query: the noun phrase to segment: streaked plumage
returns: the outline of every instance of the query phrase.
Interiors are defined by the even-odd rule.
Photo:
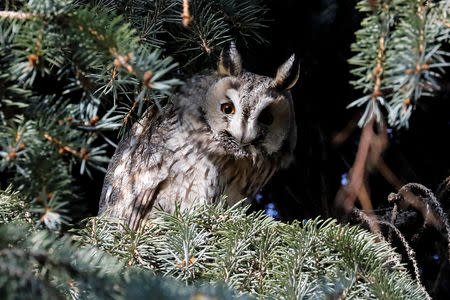
[[[298,67],[293,56],[279,68],[276,79],[242,71],[240,57],[232,44],[222,52],[218,71],[197,75],[190,79],[161,111],[149,110],[141,120],[135,123],[125,138],[120,142],[107,171],[100,202],[99,214],[104,213],[111,216],[124,218],[134,227],[138,227],[140,221],[152,216],[157,206],[161,206],[164,210],[173,211],[177,200],[181,200],[181,209],[187,208],[196,203],[213,202],[226,194],[229,205],[254,195],[272,176],[279,168],[288,166],[291,161],[296,141],[296,126],[292,100],[289,90],[298,78]]]

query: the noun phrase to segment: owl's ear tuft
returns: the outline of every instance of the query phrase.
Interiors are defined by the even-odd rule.
[[[278,68],[276,76],[272,84],[272,88],[273,87],[280,91],[284,91],[292,88],[298,80],[300,71],[300,66],[298,61],[294,53],[289,59]]]
[[[227,76],[237,76],[241,74],[242,70],[242,65],[241,58],[233,41],[231,43],[224,47],[221,53],[218,65],[218,70],[220,75]]]

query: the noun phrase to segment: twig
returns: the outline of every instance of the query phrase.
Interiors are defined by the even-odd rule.
[[[204,36],[199,36],[199,38],[200,38],[202,42],[202,46],[208,54],[211,54],[212,50],[210,46],[208,46],[206,40],[202,37]]]
[[[378,220],[378,223],[385,225],[392,229],[395,233],[405,248],[408,258],[411,262],[414,270],[414,274],[418,285],[421,290],[425,293],[427,300],[431,300],[432,299],[421,282],[420,277],[418,266],[414,250],[411,248],[406,239],[400,231],[400,230],[390,223],[385,221]],[[353,208],[353,213],[357,216],[363,221],[368,223],[370,227],[370,222],[374,222],[372,218],[362,211],[356,208]]]
[[[375,101],[381,94],[380,88],[381,84],[381,75],[383,71],[383,66],[385,50],[385,37],[386,33],[387,32],[383,31],[379,39],[379,47],[377,57],[377,64],[375,70],[374,68],[375,84],[373,90],[372,96],[372,100]]]
[[[368,225],[371,230],[371,232],[375,234],[380,239],[377,241],[381,240],[385,240],[378,225],[378,221],[375,215],[373,214],[370,215],[363,211],[358,209],[359,208],[354,207],[353,209],[353,213],[362,221],[363,221]],[[379,228],[378,229],[378,231],[373,230],[371,229],[375,227]]]
[[[447,215],[442,208],[439,202],[431,191],[423,185],[416,183],[410,183],[405,185],[399,190],[397,194],[391,193],[388,198],[388,202],[397,203],[401,206],[410,205],[420,211],[424,219],[424,225],[431,224],[440,231],[444,227],[446,234],[448,253],[448,260],[450,260],[450,226]]]
[[[381,156],[380,156],[376,165],[376,167],[383,177],[393,186],[394,186],[396,190],[399,190],[405,183],[400,180],[393,172],[389,167]]]
[[[333,135],[332,144],[335,146],[339,146],[344,143],[357,127],[358,122],[361,117],[362,113],[360,112],[356,114],[355,114],[352,119],[348,122],[345,128]]]
[[[374,213],[369,194],[365,185],[366,184],[363,184],[360,189],[359,193],[358,194],[358,198],[361,204],[362,209],[367,215],[369,217],[374,221],[369,223],[368,222],[371,232],[381,236],[381,231],[377,221],[377,219]]]
[[[190,15],[189,8],[189,4],[188,0],[182,0],[183,9],[183,13],[181,14],[182,20],[182,24],[186,27],[188,26],[193,19],[194,18]]]
[[[17,133],[14,146],[11,147],[11,150],[6,157],[7,160],[16,157],[17,153],[25,148],[24,144],[22,142],[19,146],[19,142],[21,141],[22,136],[20,130],[18,130]]]
[[[398,207],[397,203],[394,203],[393,210],[392,208],[390,223],[394,225],[398,215]],[[391,244],[392,240],[392,230],[389,226],[388,240]]]
[[[83,149],[79,152],[66,145],[65,145],[60,141],[50,136],[49,134],[45,133],[44,136],[45,138],[51,142],[52,142],[58,146],[60,150],[59,149],[59,154],[63,154],[64,152],[68,152],[75,156],[76,156],[82,159],[86,160],[90,157],[88,156],[86,148],[81,148]]]
[[[127,114],[123,119],[122,121],[122,125],[125,125],[128,121],[132,113],[135,109],[137,107],[138,101],[134,101],[133,105],[130,109]]]
[[[352,209],[356,200],[357,195],[362,185],[365,172],[367,158],[368,156],[370,145],[373,135],[374,135],[373,128],[374,119],[372,118],[364,127],[362,132],[358,149],[357,153],[351,172],[350,182],[348,186],[343,186],[338,193],[336,200],[338,204],[342,205],[347,213],[351,212]]]

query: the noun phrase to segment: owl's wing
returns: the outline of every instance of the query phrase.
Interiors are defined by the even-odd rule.
[[[169,175],[169,165],[173,156],[164,146],[164,140],[172,130],[176,121],[175,113],[153,116],[149,114],[140,121],[135,123],[125,138],[120,142],[110,163],[105,178],[99,205],[99,214],[103,214],[108,216],[122,218],[133,228],[137,228],[140,222],[152,208],[159,191]]]

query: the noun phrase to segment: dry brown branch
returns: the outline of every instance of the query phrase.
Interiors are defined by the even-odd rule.
[[[122,121],[122,125],[128,124],[127,123],[133,112],[136,108],[139,102],[138,101],[134,101],[133,105],[132,106],[126,115],[123,119]]]
[[[62,154],[66,152],[70,153],[73,155],[85,160],[89,158],[89,155],[87,154],[87,150],[86,148],[82,148],[79,152],[75,150],[67,145],[65,145],[60,141],[56,139],[49,135],[50,134],[45,133],[44,136],[45,138],[59,147],[59,154]]]
[[[211,54],[212,50],[212,48],[207,44],[205,39],[201,36],[200,37],[200,38],[202,42],[202,47],[206,50],[204,51],[208,54]]]
[[[368,225],[372,232],[378,236],[379,240],[385,240],[383,235],[382,235],[380,230],[376,232],[373,232],[371,228],[376,227],[379,229],[378,221],[375,215],[374,214],[370,215],[363,211],[355,207],[354,209],[353,207],[352,213],[360,220],[364,222]]]
[[[367,164],[371,169],[377,168],[380,158],[382,158],[382,154],[387,147],[388,143],[388,135],[386,126],[384,122],[375,122],[374,125],[376,126],[377,132],[376,134],[374,133],[371,140],[369,152],[367,159],[368,159]]]
[[[362,114],[363,113],[359,112],[358,113],[354,115],[352,119],[348,122],[345,128],[335,134],[334,135],[331,143],[335,146],[337,147],[344,143],[354,131],[358,126],[357,125],[359,120],[360,120]]]
[[[392,209],[390,222],[391,224],[395,224],[398,214],[398,207],[397,203],[394,203],[393,209]],[[389,227],[388,240],[391,244],[392,240],[392,229],[390,228]]]
[[[449,176],[440,184],[437,190],[437,194],[439,198],[444,203],[447,198],[449,202],[450,200],[450,176]],[[446,203],[449,204],[450,204],[450,203]]]
[[[389,167],[381,156],[380,156],[376,165],[377,170],[381,173],[381,175],[397,190],[399,190],[405,183],[397,177]]]
[[[382,33],[379,39],[379,47],[377,57],[377,64],[374,70],[375,84],[373,90],[372,96],[372,100],[375,101],[377,97],[381,96],[380,86],[381,88],[381,78],[383,70],[384,57],[385,53],[385,36],[386,32],[382,32]]]
[[[381,236],[381,231],[379,226],[377,222],[377,218],[373,212],[373,208],[371,202],[370,197],[365,184],[363,184],[360,189],[359,193],[358,194],[358,198],[361,205],[362,209],[366,214],[367,216],[373,220],[373,222],[368,223],[368,224],[370,228],[371,232]]]
[[[338,192],[336,198],[337,205],[341,206],[347,214],[352,210],[355,205],[356,200],[359,200],[363,210],[369,215],[373,215],[373,210],[367,184],[363,183],[367,178],[367,173],[374,169],[378,169],[385,177],[387,181],[399,187],[401,186],[398,179],[385,163],[382,157],[382,155],[388,144],[388,137],[386,125],[382,122],[376,122],[373,117],[363,128],[355,160],[349,172],[350,181],[348,185],[343,185]],[[375,225],[370,228],[375,233],[379,232],[379,227]],[[374,127],[376,125],[376,133]]]
[[[427,300],[431,300],[432,299],[427,292],[425,288],[422,284],[420,278],[419,270],[414,250],[411,248],[406,239],[400,231],[394,225],[390,223],[385,221],[377,220],[376,223],[388,226],[397,236],[405,248],[409,260],[410,260],[414,270],[414,274],[418,285],[422,290],[425,294]],[[367,223],[371,227],[370,223],[374,221],[372,217],[369,216],[364,212],[356,208],[353,208],[353,213],[361,220]],[[379,235],[382,240],[384,238]]]
[[[351,169],[350,176],[350,182],[347,186],[343,186],[338,192],[336,199],[337,204],[343,207],[346,213],[350,213],[353,209],[356,198],[361,188],[365,174],[366,164],[367,159],[372,138],[374,134],[373,128],[374,120],[375,119],[371,119],[363,128],[358,149],[354,163]]]
[[[424,226],[430,224],[439,230],[446,230],[446,235],[448,251],[447,256],[450,261],[450,226],[447,214],[445,213],[436,197],[434,195],[431,190],[420,184],[416,183],[410,183],[405,185],[399,190],[397,194],[391,193],[388,198],[388,201],[392,203],[397,204],[400,208],[405,209],[411,206],[420,212],[424,219]]]

